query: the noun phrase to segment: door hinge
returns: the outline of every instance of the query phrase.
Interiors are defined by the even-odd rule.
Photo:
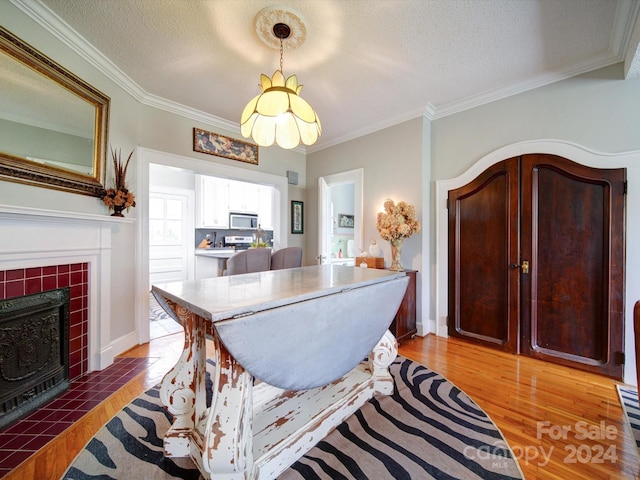
[[[625,365],[626,356],[624,352],[618,351],[619,352],[615,352],[615,364],[618,365]]]
[[[626,195],[628,191],[628,181],[625,180],[623,184],[623,194],[625,194]]]
[[[448,211],[449,207],[449,199],[447,199],[446,202],[446,208]]]

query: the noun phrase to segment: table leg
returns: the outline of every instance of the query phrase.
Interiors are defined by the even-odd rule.
[[[253,377],[237,362],[220,341],[215,330],[213,336],[216,350],[219,354],[213,377],[214,386],[212,403],[209,410],[204,431],[204,444],[202,454],[202,463],[205,471],[213,476],[214,474],[223,475],[225,479],[245,479],[251,470],[253,463]]]
[[[397,356],[398,345],[395,337],[388,329],[374,348],[368,358],[368,367],[371,374],[375,381],[375,391],[379,393],[388,395],[393,393],[393,379],[389,371],[389,367]]]
[[[165,436],[164,447],[167,456],[182,457],[189,456],[192,449],[191,443],[199,438],[192,435],[195,430],[197,420],[204,414],[206,407],[206,351],[205,347],[206,329],[206,322],[194,313],[170,300],[164,298],[165,302],[173,311],[182,323],[185,333],[184,349],[176,365],[166,374],[161,383],[160,394],[161,402],[174,417],[174,422]]]

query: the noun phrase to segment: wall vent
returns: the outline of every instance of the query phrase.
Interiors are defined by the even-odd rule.
[[[287,174],[288,184],[294,185],[298,185],[298,172],[292,171],[287,170]]]

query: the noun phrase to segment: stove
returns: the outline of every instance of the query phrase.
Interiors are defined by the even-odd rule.
[[[237,250],[244,250],[249,249],[252,242],[254,241],[253,236],[224,236],[224,243],[226,247],[231,247]]]

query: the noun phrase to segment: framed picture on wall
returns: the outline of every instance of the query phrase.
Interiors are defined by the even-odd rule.
[[[197,152],[209,154],[256,165],[258,165],[258,156],[259,154],[257,145],[196,128],[193,128],[193,150]]]
[[[303,201],[291,201],[291,234],[303,234]]]
[[[342,214],[338,214],[338,227],[343,228],[354,228],[354,215]]]

